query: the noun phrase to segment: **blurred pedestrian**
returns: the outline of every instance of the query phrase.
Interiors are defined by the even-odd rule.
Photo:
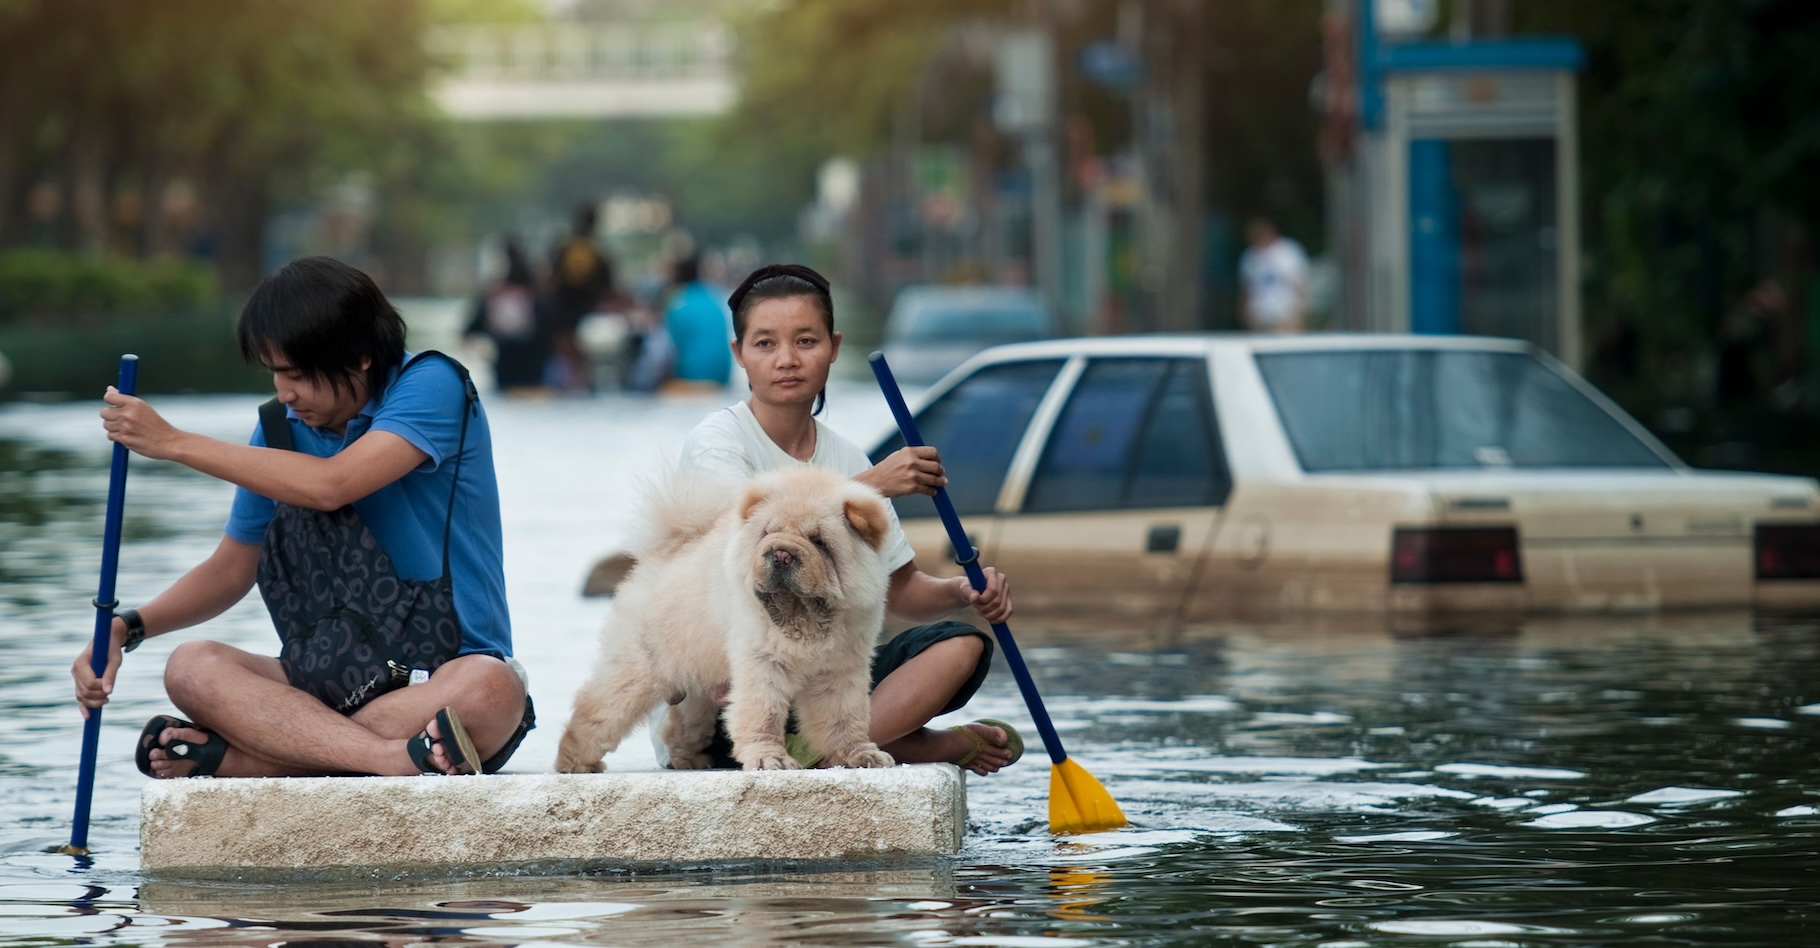
[[[1310,306],[1309,264],[1305,251],[1298,242],[1281,234],[1272,220],[1261,216],[1252,218],[1247,224],[1248,247],[1240,258],[1241,298],[1240,312],[1245,328],[1255,332],[1296,333],[1304,331]]]
[[[590,366],[593,389],[598,392],[630,388],[632,370],[643,344],[643,337],[657,321],[649,306],[619,288],[605,294],[595,310],[581,319],[576,328],[577,347]]]
[[[674,382],[722,387],[728,384],[733,369],[731,318],[730,311],[722,301],[721,292],[702,279],[699,256],[692,254],[674,263],[672,274],[672,287],[665,310],[665,324],[675,353],[671,376]]]
[[[550,354],[549,336],[537,297],[535,279],[525,254],[515,241],[508,239],[504,243],[505,271],[476,298],[473,315],[464,331],[467,337],[484,336],[493,343],[496,386],[503,392],[541,387]]]
[[[551,324],[551,381],[565,392],[587,391],[591,386],[591,370],[577,343],[575,333],[580,320],[594,310],[615,285],[612,262],[596,243],[597,212],[593,204],[584,204],[576,210],[572,232],[556,248],[552,255],[551,288],[547,306]]]

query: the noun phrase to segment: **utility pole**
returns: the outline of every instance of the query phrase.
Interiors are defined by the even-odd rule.
[[[1034,285],[1052,312],[1060,313],[1062,297],[1062,214],[1061,177],[1056,143],[1059,113],[1053,36],[1037,12],[1033,25],[1008,31],[996,48],[995,67],[998,94],[993,115],[998,128],[1018,138],[1031,182],[1031,266]]]

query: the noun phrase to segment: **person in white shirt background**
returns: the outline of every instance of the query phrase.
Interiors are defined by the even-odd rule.
[[[1294,333],[1305,331],[1310,301],[1310,267],[1305,251],[1298,242],[1281,234],[1271,220],[1260,216],[1249,220],[1246,227],[1248,247],[1240,257],[1241,299],[1241,318],[1245,328],[1255,332]]]

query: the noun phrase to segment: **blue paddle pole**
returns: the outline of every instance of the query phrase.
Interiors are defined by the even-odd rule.
[[[1116,803],[1095,778],[1068,757],[1008,625],[993,622],[992,629],[1053,763],[1051,787],[1050,825],[1053,833],[1086,832],[1122,827],[1129,824]],[[944,488],[935,489],[933,501],[949,537],[958,563],[976,591],[984,592],[988,585],[977,555]],[[873,352],[868,360],[907,446],[917,447],[925,444],[882,352]]]
[[[98,678],[105,673],[111,646],[111,628],[116,607],[115,590],[129,452],[124,445],[113,443],[109,487],[105,514],[104,545],[98,592],[94,602],[96,612],[91,660],[92,671]],[[93,708],[86,719],[81,753],[71,842],[64,851],[74,855],[88,855],[87,835],[96,765],[102,709]],[[121,394],[135,394],[138,357],[132,353],[121,356],[116,387]]]

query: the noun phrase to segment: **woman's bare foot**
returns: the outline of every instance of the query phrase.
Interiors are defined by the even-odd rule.
[[[1002,728],[980,722],[972,722],[965,725],[939,732],[959,740],[959,747],[956,753],[944,759],[956,762],[963,760],[968,752],[979,745],[963,731],[971,731],[984,740],[984,746],[979,748],[972,760],[959,765],[976,774],[985,775],[994,773],[1013,762],[1013,753],[1009,746],[1009,737]]]
[[[1001,727],[974,722],[946,729],[922,728],[882,748],[900,763],[952,762],[977,775],[989,775],[1007,766],[1014,757],[1007,744],[1008,736]]]

